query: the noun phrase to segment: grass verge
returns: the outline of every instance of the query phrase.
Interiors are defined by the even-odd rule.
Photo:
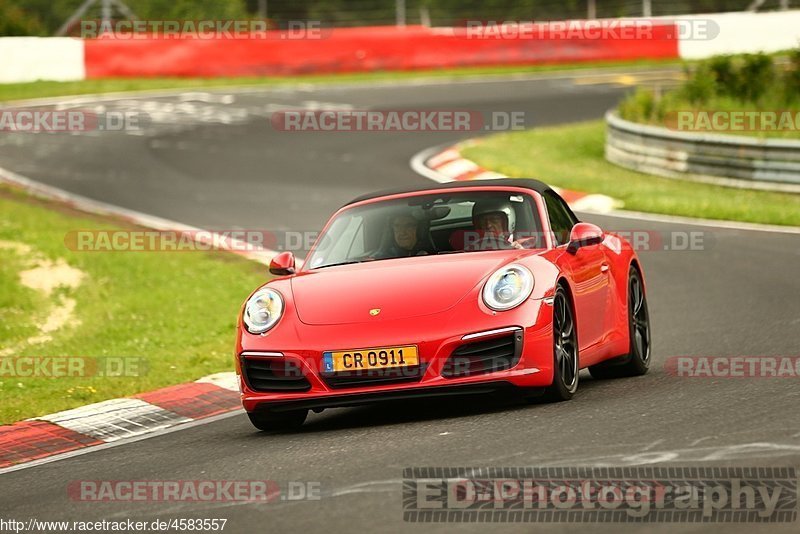
[[[64,236],[70,230],[115,230],[136,228],[69,209],[60,205],[37,200],[0,185],[0,353],[5,354],[0,360],[0,424],[189,381],[215,372],[231,370],[235,324],[239,307],[247,293],[265,280],[264,267],[225,252],[74,252],[65,247]],[[13,359],[18,356],[107,358],[112,357],[145,358],[136,376],[22,377]],[[55,287],[49,296],[40,289],[23,284],[21,273],[45,266],[38,276],[45,284],[49,279],[46,266],[63,266],[84,273],[78,287]],[[74,312],[66,325],[50,333],[51,340],[31,345],[31,336],[42,335],[42,326],[62,312],[66,301],[75,302]]]
[[[661,67],[681,64],[680,60],[644,60],[623,62],[589,62],[585,63],[519,66],[471,67],[417,71],[378,72],[342,74],[291,76],[208,78],[136,78],[89,80],[70,82],[59,82],[41,81],[28,83],[0,84],[0,102],[24,99],[100,93],[190,88],[194,90],[203,88],[243,86],[269,86],[308,83],[348,83],[378,81],[409,80],[417,78],[462,78],[472,76],[501,76],[515,74],[530,74],[587,69],[635,68]]]
[[[605,194],[623,201],[626,209],[665,214],[769,224],[800,226],[800,195],[756,191],[722,187],[674,179],[661,178],[624,169],[607,162],[604,157],[605,129],[604,120],[500,134],[488,137],[462,151],[463,155],[485,168],[514,177],[534,177],[560,187],[581,191]]]

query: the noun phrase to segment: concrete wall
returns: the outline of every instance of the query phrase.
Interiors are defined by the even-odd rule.
[[[32,82],[37,80],[70,81],[85,79],[86,73],[84,57],[84,43],[81,39],[65,38],[13,37],[2,37],[0,41],[0,83]]]

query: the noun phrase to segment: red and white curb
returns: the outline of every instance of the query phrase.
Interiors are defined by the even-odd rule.
[[[0,427],[0,471],[27,463],[93,446],[101,445],[150,433],[241,409],[241,402],[235,373],[227,372],[204,377],[195,382],[180,384],[126,398],[117,398]],[[97,201],[37,182],[7,170],[0,168],[0,182],[25,191],[36,197],[58,202],[84,212],[114,217],[135,225],[159,230],[184,232],[192,238],[200,235],[214,236],[211,232],[201,232],[198,228]],[[254,261],[266,264],[277,253],[269,250],[245,251],[245,246],[232,251]]]
[[[485,169],[474,162],[463,157],[460,151],[467,143],[443,149],[439,148],[429,149],[421,152],[411,159],[411,168],[430,179],[440,182],[477,180],[507,178],[506,175]],[[591,194],[564,189],[556,187],[551,187],[576,211],[598,213],[608,213],[621,207],[621,201],[602,194]]]
[[[130,397],[113,399],[31,419],[0,427],[0,470],[6,468],[87,447],[95,446],[135,437],[241,409],[241,403],[236,374],[231,371],[208,376],[194,382],[176,385]]]

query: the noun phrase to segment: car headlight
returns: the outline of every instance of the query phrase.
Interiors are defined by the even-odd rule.
[[[272,328],[278,321],[282,315],[284,308],[284,303],[281,294],[270,288],[264,288],[259,290],[250,297],[244,307],[243,320],[249,332],[255,334],[263,333]]]
[[[483,300],[488,307],[497,311],[503,311],[511,309],[519,305],[529,297],[534,287],[534,279],[532,273],[525,266],[513,264],[504,267],[493,273],[487,281],[483,289]]]

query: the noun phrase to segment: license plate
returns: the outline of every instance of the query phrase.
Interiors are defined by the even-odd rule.
[[[331,351],[323,353],[323,372],[355,371],[377,369],[387,369],[401,367],[415,366],[419,364],[418,351],[415,345],[408,346],[373,348],[343,351]]]

